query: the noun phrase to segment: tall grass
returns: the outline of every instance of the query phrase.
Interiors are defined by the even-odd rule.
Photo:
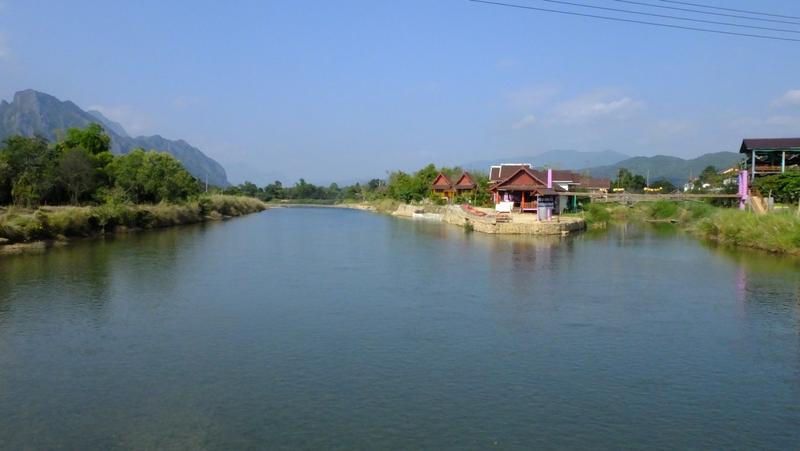
[[[35,210],[29,210],[11,207],[0,213],[0,239],[13,243],[69,237],[88,236],[110,232],[120,227],[140,229],[148,229],[195,223],[211,220],[244,215],[266,209],[266,204],[257,199],[247,197],[224,195],[210,195],[180,204],[168,204],[140,205],[112,202],[92,207],[45,207]]]
[[[675,219],[677,216],[679,211],[679,207],[677,203],[664,200],[660,200],[646,205],[646,212],[650,219]]]
[[[739,210],[721,209],[710,216],[699,221],[693,229],[700,236],[706,239],[725,244],[755,248],[768,251],[800,255],[800,218],[791,213],[773,213],[762,215],[757,215]]]
[[[584,218],[588,226],[595,227],[604,227],[611,221],[612,217],[608,204],[590,203],[584,206],[583,213]]]

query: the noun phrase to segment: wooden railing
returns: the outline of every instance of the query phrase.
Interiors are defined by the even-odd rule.
[[[523,202],[522,201],[520,206],[521,210],[526,210],[537,209],[538,205],[538,202],[534,200],[530,201],[527,201]]]

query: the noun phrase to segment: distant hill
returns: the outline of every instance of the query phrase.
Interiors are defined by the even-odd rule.
[[[529,163],[536,167],[540,167],[547,166],[556,169],[574,169],[610,165],[629,158],[630,156],[622,153],[610,150],[598,151],[581,151],[564,149],[562,150],[552,150],[535,155],[527,156],[520,156],[487,160],[474,161],[464,165],[465,168],[473,170],[479,170],[487,173],[490,166],[505,163]]]
[[[92,123],[100,123],[112,139],[112,153],[123,154],[137,148],[151,149],[168,152],[183,163],[188,171],[201,180],[208,178],[209,183],[218,186],[230,186],[225,169],[217,162],[183,140],[169,140],[158,135],[131,137],[120,124],[110,120],[97,111],[88,112],[83,110],[71,101],[62,101],[50,95],[33,90],[24,90],[16,93],[12,102],[0,101],[0,139],[15,135],[31,136],[40,135],[52,141],[56,140],[70,127],[84,127]]]
[[[651,181],[663,178],[677,185],[682,185],[687,181],[690,175],[697,176],[706,166],[714,166],[719,171],[735,165],[742,159],[742,154],[731,152],[719,152],[705,154],[693,159],[688,160],[672,156],[657,155],[650,157],[633,157],[612,164],[593,167],[583,168],[580,172],[587,172],[595,177],[615,179],[620,168],[625,168],[635,174],[647,175],[649,170],[649,176]]]
[[[124,129],[122,125],[117,122],[113,121],[109,119],[99,111],[95,110],[88,110],[87,112],[91,115],[95,117],[106,130],[111,131],[122,137],[131,138]]]

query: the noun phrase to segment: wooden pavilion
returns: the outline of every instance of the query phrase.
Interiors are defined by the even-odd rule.
[[[746,155],[745,168],[749,170],[751,180],[759,175],[766,175],[783,173],[789,170],[800,169],[800,138],[774,138],[770,139],[743,139],[739,152]]]

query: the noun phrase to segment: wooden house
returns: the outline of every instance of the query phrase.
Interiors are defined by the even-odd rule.
[[[607,192],[611,187],[611,181],[608,179],[601,179],[592,177],[567,170],[552,170],[552,184],[557,187],[563,190],[573,192]],[[496,165],[490,167],[490,183],[496,183],[505,179],[516,173],[521,168],[528,168],[539,180],[546,180],[547,176],[547,170],[534,170],[530,164],[520,163]]]
[[[462,174],[454,185],[454,188],[458,196],[469,196],[474,194],[477,187],[477,185],[470,174],[467,172],[463,172]]]
[[[443,173],[439,173],[433,182],[431,188],[433,194],[443,197],[450,201],[452,200],[456,193],[454,185],[450,179]]]
[[[534,171],[527,165],[521,165],[512,172],[508,171],[505,178],[496,181],[490,188],[495,204],[502,202],[513,202],[514,208],[521,212],[530,212],[537,213],[541,209],[546,208],[550,211],[557,214],[561,212],[561,207],[560,197],[567,194],[566,190],[557,185],[553,185],[553,171],[548,169],[543,178],[541,174]]]

